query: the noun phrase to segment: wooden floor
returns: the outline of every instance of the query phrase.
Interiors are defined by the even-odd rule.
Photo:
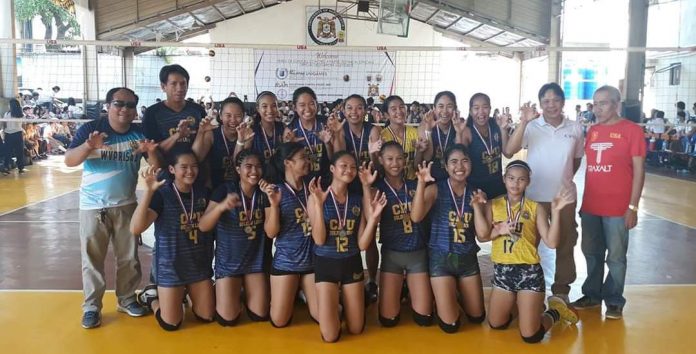
[[[277,330],[266,323],[242,322],[237,328],[223,328],[215,324],[200,324],[189,313],[181,331],[172,334],[162,331],[152,316],[135,319],[115,311],[115,298],[112,292],[106,293],[102,327],[86,331],[79,326],[82,302],[77,214],[77,192],[81,171],[64,167],[59,156],[30,167],[26,175],[0,177],[0,321],[0,353],[136,353],[141,351],[152,353],[280,352],[285,353],[444,353],[451,352],[540,353],[695,353],[686,333],[696,326],[693,303],[696,293],[696,205],[696,183],[653,175],[647,175],[639,226],[631,232],[624,318],[619,321],[605,320],[600,309],[581,312],[581,322],[576,326],[556,326],[539,345],[524,344],[519,337],[516,322],[506,331],[491,331],[487,326],[465,324],[457,334],[446,335],[436,327],[421,328],[414,325],[409,313],[402,314],[402,323],[394,329],[382,329],[376,321],[375,306],[369,308],[366,332],[359,336],[344,335],[339,343],[331,345],[321,343],[317,325],[310,321],[302,305],[291,327]],[[577,297],[585,274],[585,263],[578,245],[575,251],[579,278],[573,286],[571,298]],[[490,259],[483,251],[480,259],[485,286],[490,284]],[[553,272],[553,254],[542,250],[542,259],[548,280]],[[149,267],[148,249],[142,248],[141,253],[144,275]],[[113,265],[111,261],[107,262],[108,286],[113,287]],[[582,188],[582,175],[575,182]]]

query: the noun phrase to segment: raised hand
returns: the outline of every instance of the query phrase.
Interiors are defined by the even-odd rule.
[[[368,145],[368,150],[369,154],[378,153],[381,149],[383,142],[381,138],[377,138],[376,140],[372,140],[372,138],[369,138]]]
[[[497,117],[495,117],[496,122],[500,129],[503,130],[507,128],[509,124],[510,120],[510,118],[509,114],[504,113],[500,113]]]
[[[104,145],[104,141],[108,136],[107,134],[98,132],[99,131],[95,131],[91,133],[90,133],[86,141],[86,143],[90,149],[99,149],[103,147]]]
[[[466,128],[466,119],[462,117],[461,116],[460,112],[457,110],[452,120],[452,123],[456,133],[461,134]]]
[[[260,188],[267,196],[271,205],[272,206],[276,206],[280,205],[281,199],[281,193],[280,189],[275,186],[275,185],[268,182],[262,179],[261,179],[259,183]]]
[[[145,139],[138,142],[138,146],[136,151],[140,153],[145,153],[150,154],[154,153],[158,146],[158,143],[155,143],[154,140],[149,140]]]
[[[386,194],[379,191],[377,191],[370,202],[370,206],[369,217],[375,220],[379,218],[383,210],[387,203]]]
[[[485,193],[480,188],[472,192],[472,197],[470,203],[472,207],[476,205],[482,205],[487,203],[487,197]]]
[[[242,204],[241,198],[239,194],[235,193],[228,193],[228,194],[224,200],[217,205],[217,207],[221,211],[228,211],[234,208],[241,206]]]
[[[431,109],[424,115],[421,124],[423,124],[428,130],[429,131],[437,125],[437,122],[438,118],[434,111]]]
[[[197,130],[201,133],[205,133],[213,130],[216,128],[212,123],[214,119],[213,117],[206,117],[201,120],[201,121],[199,125],[199,130]]]
[[[340,133],[343,128],[343,126],[347,120],[339,121],[337,111],[334,110],[328,117],[326,125],[331,132],[335,134],[336,134]]]
[[[576,200],[575,196],[573,192],[569,187],[563,186],[554,198],[552,202],[552,209],[558,211],[562,210],[566,206],[572,204]]]
[[[253,138],[255,134],[253,130],[250,125],[246,124],[241,124],[236,127],[237,135],[237,140],[242,143],[246,143],[247,142]]]
[[[428,162],[423,161],[422,163],[417,166],[418,170],[416,174],[418,180],[424,182],[433,182],[436,180],[432,177],[431,172],[431,170],[433,162],[432,161]]]
[[[143,178],[145,185],[147,191],[153,192],[160,188],[167,181],[163,180],[159,181],[157,180],[157,176],[160,172],[162,170],[151,166],[141,172],[141,177]]]
[[[328,126],[324,126],[324,127],[317,135],[320,140],[325,144],[329,143],[333,137],[333,132]],[[339,126],[339,130],[340,128],[341,124],[336,124]]]
[[[323,204],[327,198],[329,193],[328,188],[325,192],[321,186],[321,177],[315,177],[310,180],[308,187],[310,194],[310,198],[313,198],[317,202],[320,209]]]
[[[498,222],[493,224],[493,228],[497,233],[499,235],[511,235],[511,230],[510,225],[508,222],[504,221],[502,222]]]
[[[181,120],[180,120],[177,126],[177,131],[179,134],[181,139],[182,138],[186,138],[191,134],[191,130],[189,125],[189,121],[187,119],[183,119]]]
[[[526,102],[521,108],[520,106],[520,122],[523,123],[527,123],[537,118],[536,111],[533,107],[532,107],[530,102]]]
[[[361,184],[365,185],[370,186],[376,181],[377,176],[377,172],[375,169],[373,172],[373,162],[370,161],[369,163],[366,162],[361,165],[359,169],[358,174]]]

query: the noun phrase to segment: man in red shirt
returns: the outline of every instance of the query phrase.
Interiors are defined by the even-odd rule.
[[[582,221],[582,240],[581,247],[587,263],[587,278],[582,286],[583,296],[572,304],[579,309],[597,307],[604,301],[607,308],[606,317],[610,319],[620,319],[626,301],[623,294],[627,264],[628,230],[636,226],[638,206],[643,187],[645,174],[644,167],[646,148],[642,129],[636,124],[618,115],[621,99],[619,90],[610,86],[602,86],[594,94],[594,113],[598,122],[588,130],[585,145],[587,164],[584,195],[580,213]],[[609,272],[604,282],[604,265],[606,261]]]

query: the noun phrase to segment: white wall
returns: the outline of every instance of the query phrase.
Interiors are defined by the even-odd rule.
[[[676,56],[658,59],[655,66],[657,70],[667,67],[673,63],[682,63],[680,85],[669,85],[669,79],[670,75],[669,71],[654,74],[651,81],[653,86],[646,89],[646,95],[651,94],[650,103],[646,102],[646,106],[644,106],[644,111],[649,112],[650,109],[655,108],[665,112],[665,117],[673,121],[676,120],[676,102],[680,101],[684,101],[690,114],[695,114],[691,109],[692,105],[696,102],[696,54]]]

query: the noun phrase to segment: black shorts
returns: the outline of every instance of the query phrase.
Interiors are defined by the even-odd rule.
[[[315,283],[325,282],[347,284],[358,282],[362,282],[364,279],[364,273],[361,256],[358,252],[358,254],[344,258],[334,258],[315,256],[314,263]]]
[[[270,271],[270,275],[274,276],[295,275],[303,275],[310,274],[314,273],[314,270],[298,271],[291,271],[281,270],[271,266]]]

